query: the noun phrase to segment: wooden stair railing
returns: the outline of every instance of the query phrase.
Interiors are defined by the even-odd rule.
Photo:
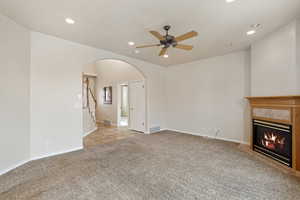
[[[89,93],[92,98],[94,106],[94,110],[92,112],[91,105],[92,104],[88,104],[88,107],[89,113],[91,116],[94,122],[96,123],[96,115],[97,101],[94,94],[93,93],[90,87],[89,89]]]
[[[85,79],[86,85],[87,83],[86,90],[87,106],[89,113],[94,122],[96,123],[96,112],[97,104],[97,100],[94,94],[93,93],[91,88],[90,85],[89,77],[86,77],[86,81]],[[93,98],[91,98],[93,101],[93,106],[90,102],[90,96]],[[94,109],[93,112],[91,107],[91,105]]]

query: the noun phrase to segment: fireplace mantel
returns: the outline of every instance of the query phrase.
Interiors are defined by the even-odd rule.
[[[292,126],[293,137],[292,152],[292,161],[293,163],[292,168],[295,170],[300,171],[300,95],[292,95],[290,96],[269,96],[249,97],[245,97],[249,100],[251,107],[251,114],[252,120],[260,120],[288,125]],[[252,141],[252,137],[250,141]],[[252,148],[252,142],[251,146]]]
[[[271,96],[253,97],[246,97],[250,102],[251,105],[257,105],[264,106],[262,105],[277,107],[300,107],[300,95],[297,95],[293,96]]]
[[[251,96],[245,98],[249,99],[300,99],[300,95],[290,95],[286,96],[253,96],[253,97]]]

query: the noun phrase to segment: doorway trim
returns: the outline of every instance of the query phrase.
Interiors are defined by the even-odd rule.
[[[131,63],[126,60],[118,58],[113,57],[109,57],[107,58],[101,58],[97,59],[92,63],[96,63],[100,61],[109,60],[113,60],[120,61],[126,63],[131,66],[135,68],[143,77],[144,84],[145,90],[145,126],[144,131],[143,133],[147,134],[151,133],[149,131],[149,112],[148,110],[149,106],[149,102],[148,97],[149,99],[148,90],[148,86],[147,77],[143,71],[137,66],[136,65]],[[118,119],[118,121],[117,124],[119,121]]]

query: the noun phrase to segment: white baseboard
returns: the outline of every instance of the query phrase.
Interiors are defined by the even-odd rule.
[[[89,131],[85,133],[84,133],[83,137],[85,137],[90,134],[98,130],[98,127],[95,127],[95,128],[90,131]]]
[[[83,146],[78,147],[73,149],[71,149],[64,151],[63,151],[52,153],[47,154],[39,156],[32,157],[30,161],[38,160],[41,159],[45,158],[59,155],[72,152],[80,150],[84,149],[83,148]]]
[[[61,155],[62,154],[69,153],[75,151],[82,150],[83,148],[83,146],[82,146],[80,147],[79,147],[72,149],[64,151],[52,153],[40,156],[34,157],[33,157],[30,159],[22,161],[13,166],[1,171],[0,172],[0,176],[23,165],[31,161],[37,160],[53,156]]]
[[[165,131],[170,129],[163,128],[157,131],[152,132],[148,131],[147,130],[147,134],[159,133],[160,132]]]
[[[18,167],[23,165],[30,161],[30,159],[22,161],[19,162],[15,165],[1,171],[0,172],[0,176],[7,173],[8,172],[17,168]]]
[[[231,139],[220,137],[214,137],[207,135],[206,135],[199,133],[192,132],[188,131],[184,131],[175,129],[171,129],[169,128],[165,130],[167,130],[181,133],[186,134],[194,135],[195,136],[199,136],[206,137],[212,139],[220,140],[224,141],[237,143],[242,144],[249,145],[249,143],[247,142],[237,140],[233,139]]]

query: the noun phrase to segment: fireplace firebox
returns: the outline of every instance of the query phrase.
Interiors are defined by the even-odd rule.
[[[259,120],[253,120],[253,147],[254,151],[258,152],[272,158],[277,161],[290,167],[292,167],[292,128],[290,125],[286,125],[270,122]]]

